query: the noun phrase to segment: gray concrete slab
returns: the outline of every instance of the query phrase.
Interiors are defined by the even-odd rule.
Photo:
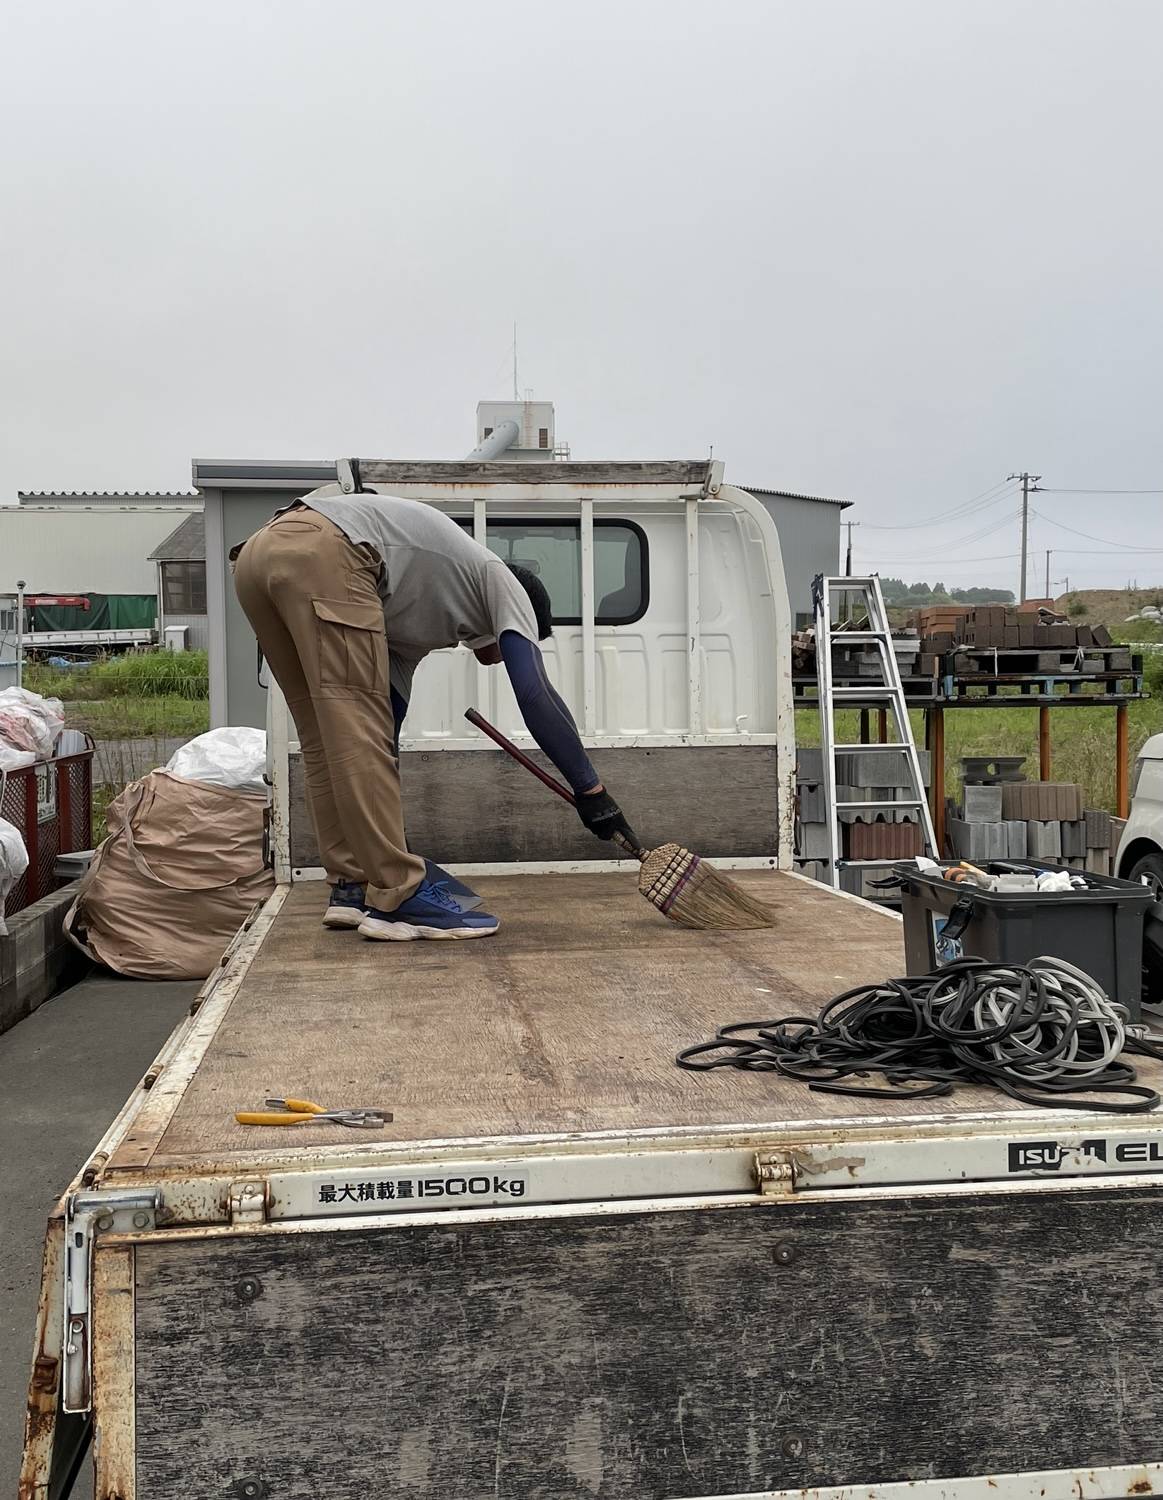
[[[15,1495],[21,1453],[23,1417],[39,1283],[42,1241],[46,1216],[190,1004],[200,986],[198,982],[131,981],[95,974],[54,998],[0,1037],[0,1149],[0,1219],[4,1231],[0,1241],[0,1495]]]

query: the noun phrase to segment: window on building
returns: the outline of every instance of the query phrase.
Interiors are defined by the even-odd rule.
[[[487,529],[487,546],[507,563],[522,565],[539,577],[550,595],[555,625],[581,624],[581,521],[489,521]],[[594,582],[595,624],[622,625],[636,622],[644,616],[649,600],[648,551],[644,533],[634,523],[619,521],[594,521]],[[460,523],[471,532],[472,522],[464,519]]]
[[[546,450],[549,446],[549,436],[548,429],[543,427],[539,429],[539,447]]]
[[[177,614],[203,614],[207,613],[206,590],[206,566],[203,561],[191,562],[166,562],[162,564],[163,609],[167,616]]]

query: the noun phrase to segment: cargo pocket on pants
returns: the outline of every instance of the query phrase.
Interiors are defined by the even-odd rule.
[[[321,686],[344,687],[362,690],[387,692],[386,649],[383,612],[377,603],[345,600],[312,599],[312,604],[316,617],[319,654],[319,678]]]

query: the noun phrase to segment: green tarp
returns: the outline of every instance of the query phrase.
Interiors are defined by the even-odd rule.
[[[157,618],[157,601],[155,595],[106,595],[98,593],[85,593],[91,604],[88,610],[73,606],[34,606],[31,612],[33,618],[32,627],[35,631],[74,632],[89,630],[153,629]]]

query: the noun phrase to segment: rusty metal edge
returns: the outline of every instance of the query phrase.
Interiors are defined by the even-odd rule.
[[[180,1024],[145,1077],[153,1084],[136,1092],[100,1145],[95,1156],[102,1157],[91,1183],[113,1183],[119,1174],[131,1174],[129,1181],[148,1166],[217,1029],[238,992],[243,979],[289,893],[290,886],[279,886],[261,907],[256,908],[225,953],[220,967],[208,980],[192,1006],[190,1016]]]
[[[60,1491],[55,1482],[54,1459],[58,1449],[58,1430],[63,1415],[60,1410],[60,1383],[62,1348],[66,1200],[60,1201],[49,1218],[46,1229],[30,1379],[24,1427],[23,1449],[18,1484],[18,1500],[46,1500]]]

